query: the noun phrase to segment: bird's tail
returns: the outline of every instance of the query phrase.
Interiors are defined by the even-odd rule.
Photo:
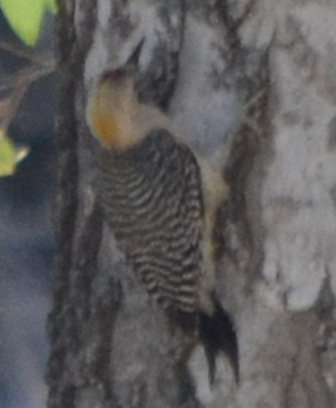
[[[204,346],[209,366],[209,377],[210,383],[213,383],[216,372],[216,357],[219,352],[222,352],[228,359],[232,368],[237,384],[239,381],[239,360],[238,343],[236,334],[233,323],[230,317],[215,297],[213,297],[214,310],[212,314],[201,311],[199,317],[199,336]]]

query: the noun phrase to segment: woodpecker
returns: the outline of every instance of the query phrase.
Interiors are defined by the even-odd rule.
[[[211,383],[215,375],[215,359],[218,352],[223,352],[229,360],[237,382],[239,378],[237,336],[231,319],[214,295],[214,269],[212,232],[216,207],[226,194],[222,178],[201,160],[185,142],[167,116],[157,108],[141,103],[136,91],[134,64],[128,63],[121,68],[103,74],[88,94],[87,109],[87,122],[94,137],[98,139],[104,153],[97,162],[98,170],[95,185],[97,195],[103,207],[107,223],[111,228],[118,244],[149,293],[166,311],[168,315],[178,319],[195,331],[203,345],[209,364],[209,376]]]

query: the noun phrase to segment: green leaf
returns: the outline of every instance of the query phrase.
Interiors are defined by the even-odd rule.
[[[16,148],[12,141],[8,137],[7,138],[1,130],[0,133],[0,177],[11,175],[13,174],[16,168],[16,164],[20,161],[26,156],[28,152],[28,148]]]
[[[40,31],[44,13],[47,7],[50,8],[52,4],[51,0],[0,0],[0,4],[3,12],[8,22],[15,33],[22,41],[28,45],[32,46],[36,44]]]

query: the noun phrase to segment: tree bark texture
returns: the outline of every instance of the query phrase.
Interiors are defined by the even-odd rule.
[[[335,294],[336,290],[336,118],[335,56],[336,42],[336,5],[333,1],[265,0],[73,0],[59,0],[58,47],[60,86],[57,146],[58,152],[58,192],[55,202],[55,227],[58,249],[55,261],[54,305],[49,320],[51,347],[48,375],[50,408],[122,407],[152,407],[327,408],[335,406],[336,356]],[[92,188],[93,151],[95,144],[85,121],[85,104],[89,86],[102,72],[121,66],[142,38],[146,39],[140,59],[141,78],[138,91],[143,100],[162,109],[182,131],[188,141],[209,163],[220,168],[229,188],[229,195],[219,211],[215,234],[218,247],[216,290],[221,302],[233,317],[239,341],[241,380],[236,385],[225,357],[218,358],[214,385],[208,383],[206,360],[201,345],[189,353],[188,338],[167,321],[162,310],[149,299],[144,288],[127,264],[104,220]]]

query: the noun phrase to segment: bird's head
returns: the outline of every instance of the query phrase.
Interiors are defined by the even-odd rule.
[[[136,67],[140,52],[143,44],[142,40],[124,66],[115,70],[105,72],[98,80],[96,84],[88,96],[87,110],[86,114],[88,123],[94,136],[99,140],[102,145],[113,150],[122,150],[128,147],[134,143],[133,137],[134,129],[134,120],[139,104],[138,97],[135,88]]]

